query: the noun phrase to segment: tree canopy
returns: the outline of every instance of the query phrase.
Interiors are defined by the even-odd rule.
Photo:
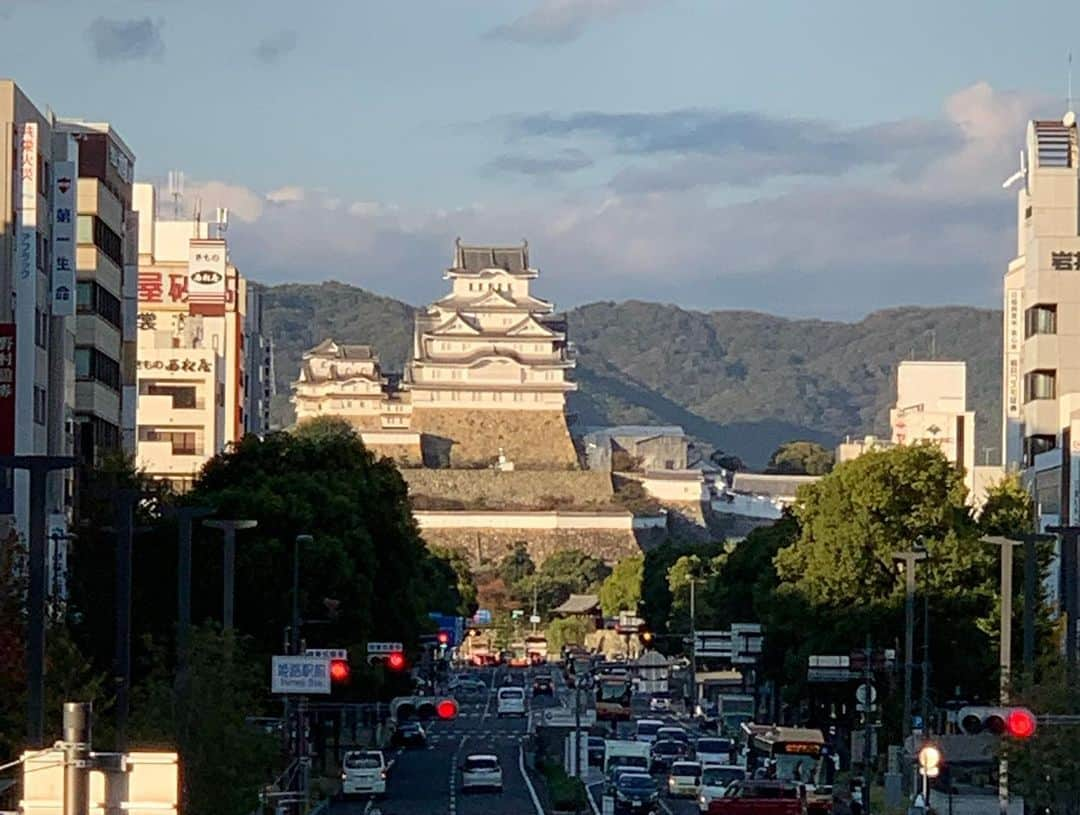
[[[610,617],[618,615],[620,611],[627,610],[636,612],[640,601],[644,566],[644,557],[639,555],[627,558],[619,562],[600,586],[599,597],[603,614]]]
[[[834,461],[834,453],[820,444],[810,441],[790,441],[779,446],[771,455],[766,472],[785,474],[812,475],[823,475],[832,469]]]
[[[602,582],[611,571],[602,560],[576,549],[556,551],[544,561],[539,570],[518,582],[514,588],[515,595],[522,599],[531,598],[535,592],[538,608],[542,614],[560,605],[572,594],[598,590]]]

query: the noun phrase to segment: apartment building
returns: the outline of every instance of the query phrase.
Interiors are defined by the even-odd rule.
[[[137,270],[137,230],[132,204],[135,156],[110,124],[60,118],[55,129],[71,136],[78,145],[76,289],[75,399],[76,453],[83,467],[97,466],[110,452],[134,453],[135,382],[135,285]]]
[[[248,432],[261,432],[269,410],[261,405],[266,392],[262,377],[270,362],[256,353],[257,369],[251,369],[252,346],[269,347],[247,319],[249,304],[261,310],[261,300],[252,297],[247,282],[230,260],[223,221],[165,220],[157,210],[155,190],[150,184],[134,185],[135,210],[138,214],[138,292],[136,380],[138,393],[137,462],[150,476],[167,480],[180,490],[188,488],[205,462]],[[255,404],[258,415],[252,416],[251,387],[262,390]]]
[[[0,455],[72,455],[75,448],[74,422],[75,270],[75,202],[79,144],[33,104],[13,81],[0,79],[0,293],[0,434]],[[73,473],[57,471],[47,478],[45,501],[50,554],[50,586],[61,580],[66,567],[67,532],[73,497]],[[0,535],[16,533],[26,542],[29,535],[29,479],[24,470],[0,477]]]

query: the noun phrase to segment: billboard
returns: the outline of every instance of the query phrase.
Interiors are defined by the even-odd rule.
[[[75,284],[76,276],[76,238],[75,231],[77,215],[76,197],[77,183],[77,174],[75,161],[54,162],[53,171],[52,263],[51,286],[52,312],[54,316],[74,316],[76,312]]]
[[[227,292],[226,277],[226,252],[224,240],[198,240],[194,239],[189,242],[188,286],[188,301],[190,313],[194,315],[219,316],[224,315]]]
[[[16,405],[15,399],[16,345],[16,327],[14,323],[0,323],[0,455],[10,456],[15,454]]]
[[[33,452],[32,420],[34,416],[35,350],[40,320],[37,301],[37,272],[40,248],[38,203],[40,178],[39,167],[39,126],[34,122],[18,124],[18,211],[16,227],[16,272],[13,284],[15,295],[14,313],[17,339],[14,343],[15,369],[21,381],[15,383],[15,414],[25,431],[16,434],[17,444],[16,454]]]

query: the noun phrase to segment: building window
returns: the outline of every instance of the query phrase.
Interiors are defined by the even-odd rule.
[[[198,399],[195,385],[173,384],[160,384],[142,379],[139,383],[139,395],[172,397],[172,409],[204,409],[204,400]]]
[[[1052,370],[1035,370],[1025,375],[1024,382],[1024,392],[1025,402],[1044,399],[1056,399],[1056,372]]]
[[[39,347],[45,349],[48,344],[48,318],[45,312],[39,309],[35,308],[35,344]]]
[[[76,379],[84,381],[96,381],[115,391],[120,391],[120,367],[118,362],[109,357],[98,349],[93,347],[77,346],[75,350],[75,357]]]
[[[1052,435],[1032,435],[1024,439],[1023,446],[1023,456],[1027,466],[1033,466],[1035,457],[1042,453],[1052,450],[1056,447],[1056,438]]]
[[[79,215],[77,222],[77,239],[79,243],[92,243],[107,257],[119,267],[123,268],[123,243],[121,238],[97,216]]]
[[[1057,308],[1056,304],[1039,304],[1025,310],[1025,340],[1037,334],[1045,334],[1052,335],[1057,333],[1056,326]]]
[[[177,429],[171,428],[166,430],[148,426],[138,426],[138,441],[143,442],[165,442],[171,444],[171,451],[173,455],[203,455],[203,446],[201,436],[201,432],[193,428]]]
[[[33,420],[36,424],[43,425],[46,423],[47,408],[47,393],[45,389],[35,385],[33,388]]]
[[[78,281],[77,286],[77,312],[81,314],[97,314],[117,329],[122,329],[122,305],[119,299],[95,281]]]

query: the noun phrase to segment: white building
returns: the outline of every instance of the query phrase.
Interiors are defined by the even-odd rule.
[[[223,223],[200,220],[162,220],[156,208],[154,187],[136,183],[134,198],[139,217],[138,328],[138,425],[137,462],[150,476],[171,481],[179,489],[187,489],[205,462],[247,433],[265,431],[262,372],[269,369],[269,358],[263,358],[256,371],[255,387],[260,391],[257,417],[250,414],[252,346],[266,347],[246,317],[251,300],[246,281],[230,260]]]

